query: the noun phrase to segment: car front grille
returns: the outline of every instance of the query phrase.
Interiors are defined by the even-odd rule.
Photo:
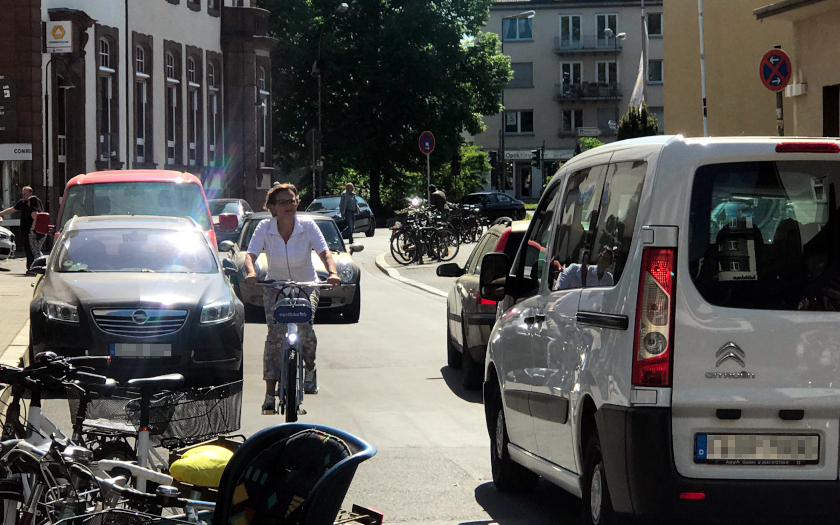
[[[12,249],[4,247],[0,247],[0,255],[9,255]]]
[[[99,328],[104,332],[115,335],[135,337],[151,337],[167,335],[177,332],[184,325],[188,315],[188,310],[145,309],[139,308],[137,309],[96,309],[92,310],[93,319]]]

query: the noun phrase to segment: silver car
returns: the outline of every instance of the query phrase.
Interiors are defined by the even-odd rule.
[[[322,290],[318,305],[318,312],[340,313],[345,323],[358,323],[361,303],[360,269],[350,255],[363,250],[364,246],[356,244],[346,246],[335,222],[328,216],[312,213],[303,214],[312,218],[321,230],[336,262],[338,274],[342,282],[340,286]],[[245,282],[244,262],[247,249],[255,229],[260,222],[271,217],[267,211],[249,215],[246,219],[240,236],[237,242],[223,241],[219,246],[220,257],[226,257],[235,263],[239,271],[234,277],[236,293],[245,305],[249,320],[255,321],[263,318],[263,287],[256,285],[250,285]],[[313,251],[311,255],[313,264],[319,279],[326,280],[328,274],[319,256]],[[265,253],[261,253],[256,262],[256,268],[259,280],[265,280],[268,266]]]
[[[9,230],[0,226],[0,261],[2,261],[13,257],[16,250],[15,235]]]

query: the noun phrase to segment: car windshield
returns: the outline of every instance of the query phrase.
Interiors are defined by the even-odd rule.
[[[338,210],[340,199],[340,197],[329,197],[325,198],[321,198],[314,201],[308,206],[306,211],[310,211],[311,212],[315,211],[332,210]]]
[[[208,201],[211,216],[215,217],[219,215],[228,213],[233,214],[238,214],[240,210],[240,205],[238,201]]]
[[[786,161],[736,163],[705,166],[697,170],[691,205],[689,261],[692,279],[701,295],[712,305],[736,308],[780,310],[836,310],[840,305],[840,279],[840,254],[835,240],[840,232],[840,217],[835,196],[840,179],[840,162],[818,162]]]
[[[89,229],[73,231],[64,236],[55,259],[54,270],[61,273],[84,272],[169,273],[213,273],[218,271],[215,257],[202,233],[193,231],[138,229]]]
[[[318,220],[315,221],[325,238],[330,250],[336,252],[342,252],[346,251],[342,238],[334,221],[330,220]],[[240,246],[243,250],[247,249],[255,229],[262,220],[250,220],[244,230],[240,239]]]
[[[212,228],[206,202],[200,186],[194,183],[146,182],[120,182],[116,183],[97,183],[76,185],[68,189],[59,225],[59,229],[74,216],[131,215],[139,215],[191,217],[206,231]]]
[[[472,205],[481,203],[485,196],[486,195],[480,194],[472,194],[464,196],[461,200],[462,204]]]

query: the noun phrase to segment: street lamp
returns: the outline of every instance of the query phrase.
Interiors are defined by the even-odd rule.
[[[244,89],[253,86],[255,89],[255,101],[253,107],[254,109],[263,107],[265,102],[260,95],[260,87],[255,83],[248,83],[243,86],[242,105],[241,105],[243,114],[241,122],[240,133],[241,138],[240,151],[243,186],[243,191],[242,198],[247,200],[247,174],[246,163],[245,140],[245,120],[244,109],[246,105],[245,100],[245,93]],[[255,118],[255,127],[257,124]]]
[[[608,27],[604,29],[604,35],[609,39],[613,39],[614,43],[614,59],[616,74],[616,78],[618,75],[618,67],[617,58],[618,54],[617,47],[618,40],[624,40],[626,37],[626,33],[622,32],[615,35],[614,31]],[[616,97],[615,108],[615,113],[616,133],[617,135],[617,129],[619,118],[619,103]],[[616,79],[612,79],[614,96],[618,94],[617,77]]]
[[[47,63],[45,67],[47,85],[44,98],[45,110],[45,139],[44,143],[45,153],[45,171],[46,177],[45,208],[49,213],[50,207],[50,194],[52,190],[52,176],[50,152],[50,144],[51,140],[50,131],[50,122],[51,118],[50,103],[51,77],[50,66],[55,59],[63,64],[66,70],[69,70],[68,63],[63,59],[53,56]],[[64,90],[75,89],[76,86],[70,81],[63,77],[57,88]]]
[[[505,120],[504,101],[505,87],[503,87],[501,98],[502,107],[501,118],[500,138],[499,171],[499,187],[502,192],[505,191],[506,168],[505,153]],[[504,40],[505,42],[504,26],[505,20],[516,19],[533,19],[535,15],[535,10],[529,10],[513,15],[502,18],[501,41],[500,51],[504,56]]]
[[[320,26],[319,31],[317,58],[313,64],[311,73],[313,77],[316,77],[318,82],[317,116],[318,120],[318,136],[313,138],[313,149],[317,150],[317,163],[313,161],[313,199],[317,197],[317,189],[316,178],[318,172],[316,168],[319,167],[323,170],[322,152],[322,144],[319,143],[317,149],[315,144],[316,140],[322,142],[322,121],[321,100],[322,96],[321,61],[321,47],[324,27],[329,19],[336,14],[344,14],[348,12],[350,6],[342,1],[328,17],[323,20]]]

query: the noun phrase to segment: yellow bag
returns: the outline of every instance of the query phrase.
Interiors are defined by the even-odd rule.
[[[203,445],[191,449],[185,452],[180,459],[172,463],[170,467],[170,475],[177,481],[203,487],[218,488],[224,470],[233,455],[232,451],[223,447],[215,445]]]

